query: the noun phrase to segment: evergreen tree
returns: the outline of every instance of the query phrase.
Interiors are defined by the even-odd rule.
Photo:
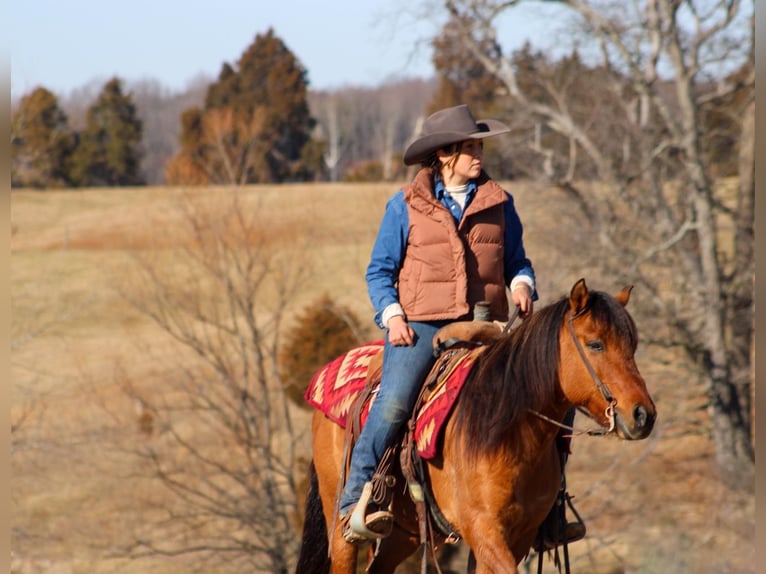
[[[429,106],[429,111],[433,112],[443,108],[465,103],[469,104],[474,114],[481,113],[484,118],[495,106],[502,83],[486,70],[485,66],[469,51],[464,49],[460,43],[455,41],[453,30],[461,24],[453,18],[444,27],[441,34],[432,41],[434,51],[432,60],[438,76],[439,86]],[[485,39],[480,42],[486,55],[491,59],[496,59],[500,49],[491,39]]]
[[[122,93],[122,80],[114,78],[105,84],[97,99],[87,112],[86,127],[80,135],[79,143],[73,161],[72,178],[78,186],[119,186],[144,184],[140,172],[142,125],[131,95]]]
[[[254,165],[251,180],[281,181],[289,178],[299,169],[303,148],[309,140],[314,123],[310,116],[307,99],[307,82],[305,70],[281,40],[269,29],[265,35],[256,37],[255,41],[239,60],[239,104],[243,114],[248,115],[254,109],[263,109],[265,113],[262,134],[253,152],[262,163]]]
[[[270,28],[264,35],[259,34],[241,56],[235,67],[225,63],[216,82],[209,86],[203,110],[189,110],[184,114],[180,138],[181,150],[167,166],[167,182],[177,184],[206,183],[233,183],[237,184],[311,179],[315,170],[320,168],[321,156],[312,146],[307,146],[315,122],[310,116],[307,97],[308,85],[305,68]]]
[[[204,110],[197,105],[182,112],[180,120],[181,126],[179,141],[181,151],[165,163],[165,181],[170,184],[203,185],[210,182],[213,178],[209,177],[204,159],[205,149],[203,145],[203,120]]]
[[[75,144],[75,138],[69,128],[67,116],[60,108],[56,96],[45,88],[40,87],[23,97],[17,110],[13,115],[11,127],[11,181],[13,187],[34,187],[38,188],[57,187],[64,187],[71,184],[68,174],[69,163]]]

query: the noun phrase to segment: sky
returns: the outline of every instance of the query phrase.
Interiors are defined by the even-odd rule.
[[[152,78],[172,91],[183,91],[196,77],[216,78],[224,62],[234,64],[258,34],[271,28],[306,68],[311,89],[330,89],[353,85],[376,86],[389,79],[433,76],[429,38],[434,36],[444,21],[443,17],[423,19],[416,13],[428,0],[167,0],[133,0],[127,3],[110,0],[16,0],[7,6],[9,38],[11,95],[14,100],[41,85],[61,96],[93,82],[103,83],[115,75],[128,82]],[[520,30],[507,29],[503,47],[519,46],[535,30],[531,20]]]

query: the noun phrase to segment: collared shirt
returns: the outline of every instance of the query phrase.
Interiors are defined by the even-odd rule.
[[[375,311],[375,321],[381,328],[385,327],[382,320],[383,311],[391,305],[398,304],[397,280],[406,252],[409,233],[409,214],[404,198],[404,192],[401,190],[388,200],[385,211],[372,252],[366,275],[369,296]],[[504,277],[507,285],[523,282],[531,286],[533,300],[537,300],[538,296],[535,287],[535,275],[531,262],[526,256],[522,238],[523,227],[515,208],[512,196],[506,192],[509,200],[503,204],[505,220],[504,251]],[[434,187],[435,197],[445,206],[452,215],[456,226],[460,221],[464,210],[446,192],[443,182],[438,177]],[[475,180],[470,180],[465,207],[469,205],[476,193],[477,185]]]
[[[477,188],[476,180],[469,180],[468,187],[466,194],[465,203],[463,207],[456,201],[452,197],[446,190],[446,188],[441,178],[437,176],[434,192],[435,196],[451,213],[456,224],[460,222],[463,212],[468,206],[475,195]]]

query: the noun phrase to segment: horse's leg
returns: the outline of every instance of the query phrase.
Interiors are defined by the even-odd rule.
[[[457,529],[472,552],[475,560],[475,570],[471,570],[473,563],[469,560],[468,571],[478,574],[517,574],[517,561],[509,546],[510,534],[507,530],[509,525],[517,523],[524,513],[518,507],[509,508],[509,501],[506,493],[512,481],[503,465],[490,463],[484,460],[476,461],[470,468],[460,464],[457,472],[453,463],[449,462],[445,454],[443,468],[433,465],[428,467],[434,494],[445,516]],[[444,452],[449,454],[449,447],[445,446]],[[449,460],[455,460],[454,455]]]
[[[333,538],[330,551],[331,557],[331,574],[355,574],[358,551],[358,547],[352,544],[347,543],[343,538],[339,527],[338,527]]]
[[[469,572],[475,572],[475,574],[518,574],[517,561],[515,557],[510,551],[504,538],[494,529],[490,527],[481,535],[481,540],[475,541],[465,540],[471,548],[475,558],[475,570],[470,570],[471,566],[469,562]]]
[[[398,566],[418,548],[419,544],[417,535],[407,532],[396,524],[391,535],[381,541],[381,545],[379,553],[374,559],[369,570],[369,574],[393,574]]]
[[[355,574],[358,548],[354,545],[347,543],[342,536],[342,526],[335,516],[335,501],[342,464],[344,433],[340,427],[328,419],[321,412],[316,411],[312,423],[314,463],[318,480],[318,487],[326,523],[329,540],[329,550],[332,574]]]

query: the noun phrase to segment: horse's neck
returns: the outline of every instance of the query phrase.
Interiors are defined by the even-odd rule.
[[[516,438],[508,443],[515,456],[525,457],[532,453],[539,453],[553,445],[557,436],[563,429],[557,424],[562,424],[566,414],[571,406],[566,400],[561,393],[552,390],[536,405],[528,405],[525,413],[512,425],[511,434]]]
[[[551,444],[562,429],[558,424],[562,424],[567,412],[572,406],[565,398],[561,389],[549,389],[541,400],[538,407],[531,406],[527,408],[526,416],[517,424],[520,440],[526,444],[525,448],[533,450]],[[520,352],[519,356],[527,356],[522,344]]]

